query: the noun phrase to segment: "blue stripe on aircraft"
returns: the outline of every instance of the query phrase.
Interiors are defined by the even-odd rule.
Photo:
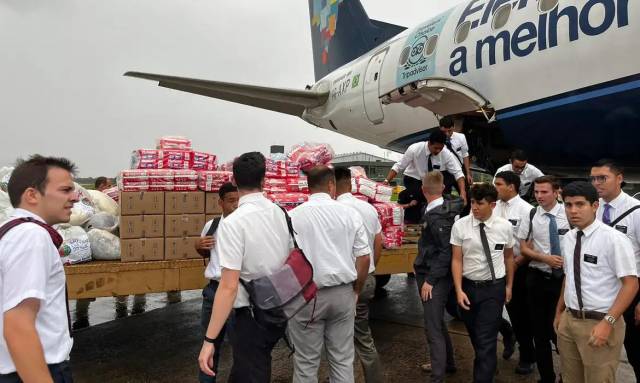
[[[640,80],[630,82],[596,90],[551,101],[515,110],[501,114],[498,111],[497,120],[502,120],[526,114],[570,104],[587,100],[622,92],[629,90],[640,88]]]

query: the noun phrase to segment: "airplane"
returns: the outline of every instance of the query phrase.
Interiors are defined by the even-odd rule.
[[[590,164],[602,158],[613,158],[626,167],[627,178],[640,176],[640,59],[638,37],[640,33],[640,2],[626,0],[467,0],[410,29],[404,27],[370,19],[359,0],[309,0],[310,22],[316,83],[303,89],[284,89],[127,71],[126,76],[158,81],[159,86],[298,116],[313,125],[400,152],[413,143],[427,139],[430,128],[437,126],[437,117],[455,115],[456,123],[467,135],[477,165],[491,171],[506,162],[512,148],[528,151],[530,161],[547,172],[566,177],[584,176]]]

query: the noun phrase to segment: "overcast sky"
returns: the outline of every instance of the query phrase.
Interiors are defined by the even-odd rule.
[[[206,79],[300,89],[314,82],[307,0],[258,1],[254,0],[56,0],[1,0],[0,5],[0,120],[2,126],[0,144],[0,166],[12,164],[16,158],[36,153],[69,157],[78,164],[81,176],[114,175],[129,164],[130,151],[137,148],[153,148],[157,137],[164,135],[183,135],[192,139],[196,149],[213,153],[226,162],[242,152],[257,150],[267,153],[271,144],[291,145],[305,141],[330,143],[337,153],[361,151],[384,156],[387,152],[375,146],[315,127],[295,117],[157,87],[155,83],[121,76],[126,70],[133,70]],[[362,0],[370,18],[411,27],[461,0]]]

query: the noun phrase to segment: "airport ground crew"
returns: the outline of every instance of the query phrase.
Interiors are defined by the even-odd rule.
[[[553,322],[555,315],[555,307],[561,292],[563,276],[563,261],[562,242],[566,234],[570,229],[563,205],[557,202],[560,185],[554,176],[544,176],[537,178],[534,182],[534,192],[539,205],[533,219],[526,219],[520,226],[518,237],[521,243],[521,253],[530,260],[526,283],[530,316],[533,328],[537,367],[542,383],[555,382],[556,376],[553,365],[552,343],[556,344],[556,335],[553,329]]]
[[[496,371],[497,362],[496,358],[498,330],[500,325],[504,304],[510,301],[514,270],[513,255],[514,241],[511,224],[506,220],[493,214],[497,198],[497,191],[493,185],[482,183],[471,186],[471,214],[458,220],[453,226],[451,237],[452,251],[452,274],[458,303],[475,352],[473,378],[474,383],[492,382]]]
[[[590,179],[592,184],[598,192],[600,199],[596,218],[626,235],[631,241],[636,259],[637,269],[640,273],[640,202],[623,191],[622,187],[624,182],[624,169],[612,160],[605,159],[598,162],[591,169]],[[628,359],[635,372],[636,380],[640,380],[640,293],[638,293],[634,301],[624,313],[626,325],[625,339],[624,343]]]
[[[513,151],[510,157],[510,163],[502,166],[496,171],[496,174],[505,171],[512,171],[518,175],[521,179],[520,192],[520,196],[528,202],[533,201],[534,199],[532,186],[535,179],[544,175],[538,168],[533,165],[528,163],[528,157],[525,151],[517,149]]]
[[[598,194],[594,187],[586,182],[580,181],[569,184],[563,189],[563,197],[566,213],[574,227],[567,235],[563,243],[565,277],[563,291],[557,305],[554,327],[557,332],[563,381],[593,383],[614,382],[624,338],[625,328],[623,313],[632,302],[638,291],[638,282],[635,257],[630,240],[623,234],[597,220]]]

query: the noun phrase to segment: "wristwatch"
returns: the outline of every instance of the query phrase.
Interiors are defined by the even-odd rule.
[[[609,325],[614,326],[617,320],[614,316],[608,314],[606,315],[605,315],[604,319]]]
[[[204,338],[204,340],[205,342],[213,344],[216,340],[215,338],[210,338],[205,335]]]

